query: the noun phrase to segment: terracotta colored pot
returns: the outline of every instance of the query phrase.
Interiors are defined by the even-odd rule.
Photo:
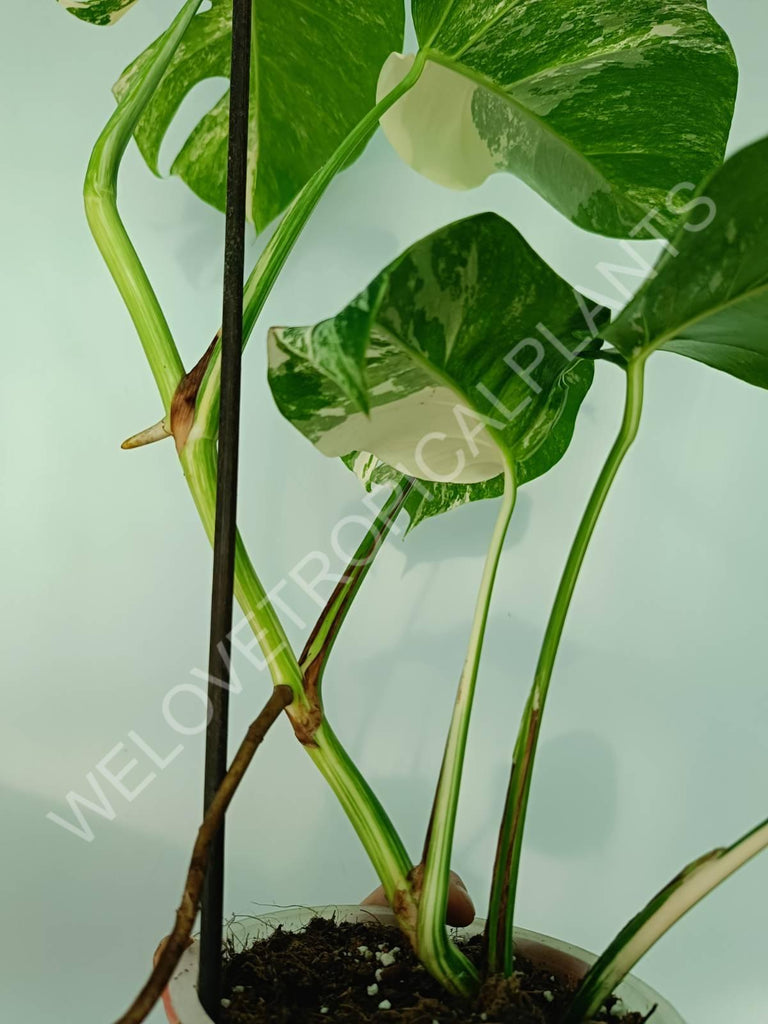
[[[331,917],[335,915],[341,921],[375,921],[394,925],[394,917],[389,909],[354,905],[284,909],[259,917],[239,919],[228,927],[226,934],[240,944],[266,937],[280,924],[285,930],[299,931],[315,916]],[[516,929],[517,949],[527,957],[562,980],[573,983],[579,980],[596,958],[593,954],[566,942],[523,929]],[[199,947],[195,941],[185,952],[163,998],[169,1024],[213,1024],[199,1003],[196,990]],[[686,1024],[679,1014],[659,995],[637,978],[630,976],[616,989],[627,1010],[647,1014],[656,1004],[657,1008],[652,1018],[652,1024]],[[484,921],[476,921],[467,928],[457,929],[457,934],[469,937],[483,932]]]

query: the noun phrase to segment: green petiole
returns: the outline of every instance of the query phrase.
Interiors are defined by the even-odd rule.
[[[378,551],[404,506],[413,486],[413,480],[403,476],[383,506],[375,521],[361,542],[350,564],[335,589],[314,628],[299,659],[299,663],[305,680],[305,685],[311,685],[318,695],[325,666],[342,624],[369,570]]]
[[[488,552],[476,605],[467,655],[461,677],[448,736],[423,857],[419,887],[418,952],[425,965],[447,988],[461,995],[469,995],[477,988],[478,978],[475,968],[450,940],[445,926],[449,884],[450,866],[461,781],[474,694],[492,593],[504,541],[515,504],[516,486],[513,466],[506,464],[504,494]]]
[[[620,466],[637,435],[642,410],[646,354],[642,354],[628,361],[626,369],[626,396],[622,424],[597,481],[578,529],[564,569],[546,629],[531,691],[526,704],[514,751],[514,758],[499,837],[493,875],[486,935],[489,973],[512,973],[514,960],[513,941],[514,912],[523,836],[533,768],[544,710],[553,670],[567,615],[581,568],[601,511]]]
[[[167,31],[154,58],[109,119],[92,152],[85,179],[84,196],[86,214],[93,237],[113,277],[138,333],[168,416],[173,396],[185,371],[169,327],[151,284],[121,220],[116,204],[117,174],[123,156],[139,118],[156,89],[202,0],[188,0]]]

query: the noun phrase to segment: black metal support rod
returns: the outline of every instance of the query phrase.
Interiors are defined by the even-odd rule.
[[[214,546],[208,691],[212,713],[206,736],[204,805],[207,810],[227,770],[227,751],[229,696],[229,661],[231,654],[236,527],[242,337],[244,248],[246,208],[252,0],[233,0],[228,160],[221,357],[221,395],[218,452],[218,476]],[[199,984],[200,1001],[210,1017],[217,1021],[220,1011],[224,868],[224,825],[211,846],[202,902]]]

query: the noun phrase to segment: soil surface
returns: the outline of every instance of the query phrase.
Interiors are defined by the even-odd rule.
[[[242,952],[230,947],[225,957],[221,1024],[356,1024],[546,1024],[560,1024],[570,993],[547,971],[540,971],[522,958],[517,959],[519,970],[511,979],[489,978],[484,984],[477,999],[471,1004],[445,993],[417,961],[399,930],[376,923],[341,923],[317,917],[300,934],[279,930]],[[611,1000],[594,1020],[598,1022],[641,1024],[654,1018],[624,1013],[620,1003]],[[477,964],[481,956],[481,937],[471,939],[461,948]]]

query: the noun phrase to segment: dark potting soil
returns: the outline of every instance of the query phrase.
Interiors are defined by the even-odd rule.
[[[545,1024],[560,1024],[570,993],[551,975],[518,958],[518,972],[510,979],[490,978],[472,1004],[447,994],[421,966],[397,929],[376,923],[341,923],[317,917],[299,934],[279,930],[242,952],[230,947],[225,956],[221,1024],[355,1024]],[[646,1019],[637,1014],[622,1015],[612,999],[594,1021],[627,1024],[642,1024]],[[462,948],[470,959],[478,963],[481,953],[481,937],[470,939]]]

